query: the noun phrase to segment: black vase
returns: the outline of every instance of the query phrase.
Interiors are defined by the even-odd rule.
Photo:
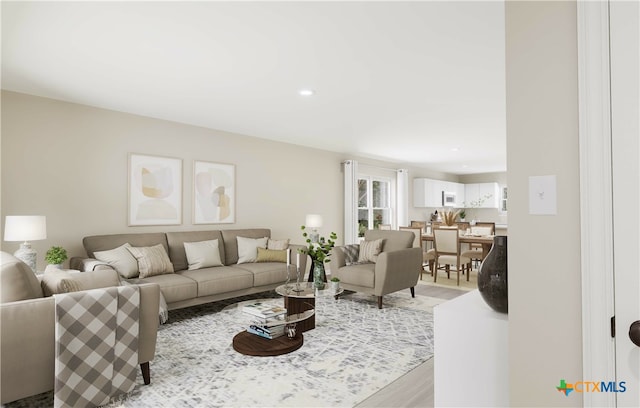
[[[481,264],[478,274],[478,289],[486,303],[494,310],[501,313],[508,313],[508,296],[507,273],[507,236],[495,236],[493,246]]]

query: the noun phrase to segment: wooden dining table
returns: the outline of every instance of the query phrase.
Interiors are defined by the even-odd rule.
[[[494,241],[494,235],[485,236],[463,235],[459,235],[459,243],[473,243],[482,244],[483,258],[486,257],[492,246]],[[422,242],[433,242],[434,240],[433,234],[422,234]]]

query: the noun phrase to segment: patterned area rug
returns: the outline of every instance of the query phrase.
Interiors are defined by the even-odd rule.
[[[170,321],[159,329],[156,356],[151,364],[152,380],[150,386],[138,385],[130,394],[111,403],[112,407],[265,407],[285,406],[306,407],[349,407],[355,405],[433,356],[433,322],[431,308],[442,300],[421,296],[411,298],[408,290],[384,296],[384,309],[378,310],[374,297],[355,293],[346,294],[337,301],[331,296],[316,299],[316,328],[304,333],[304,345],[299,350],[278,357],[252,357],[237,353],[231,346],[232,337],[246,327],[246,319],[236,307],[227,307],[231,302],[219,302],[170,312]],[[50,392],[7,405],[7,407],[48,406]],[[250,297],[236,298],[233,302],[259,298],[272,297],[281,302],[282,298],[271,291]],[[141,375],[137,381],[142,384]]]

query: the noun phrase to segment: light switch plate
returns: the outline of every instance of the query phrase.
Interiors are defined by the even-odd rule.
[[[556,175],[550,175],[548,176],[529,176],[529,214],[534,215],[557,215],[557,209]]]

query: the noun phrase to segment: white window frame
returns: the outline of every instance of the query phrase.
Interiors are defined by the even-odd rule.
[[[395,180],[389,177],[360,173],[357,178],[357,182],[359,186],[360,180],[367,180],[367,207],[360,207],[359,196],[359,187],[358,187],[357,206],[358,215],[361,210],[368,210],[368,229],[375,229],[373,217],[374,210],[385,209],[389,209],[389,222],[394,230],[396,228],[395,224],[396,224],[394,215],[396,212],[396,196],[396,185]],[[376,181],[388,184],[388,196],[387,198],[389,207],[373,207],[373,182]],[[358,236],[360,232],[359,229],[359,221],[358,224]]]

